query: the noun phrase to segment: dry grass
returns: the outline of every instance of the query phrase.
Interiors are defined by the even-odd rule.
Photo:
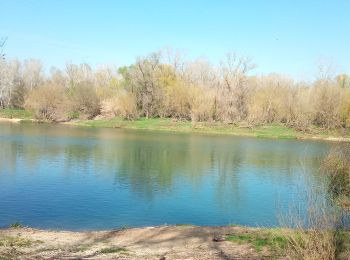
[[[336,240],[333,231],[310,229],[312,230],[307,230],[299,229],[296,233],[289,236],[286,251],[289,259],[318,260],[331,260],[336,259]]]
[[[306,216],[298,213],[291,217],[290,218],[291,224],[295,231],[287,235],[288,242],[286,248],[286,253],[291,259],[316,260],[331,260],[336,259],[337,244],[336,229],[338,225],[339,219],[337,212],[329,208],[329,206],[325,201],[311,200],[310,198],[311,203],[309,203],[307,213],[306,211]],[[311,198],[312,194],[308,196]]]
[[[289,259],[323,260],[344,259],[350,259],[350,233],[343,222],[344,210],[338,207],[338,202],[339,198],[348,197],[348,190],[349,186],[348,179],[343,176],[348,176],[349,164],[350,145],[346,145],[339,148],[333,149],[324,161],[321,173],[325,172],[328,174],[320,174],[327,186],[322,188],[312,188],[303,194],[303,201],[306,201],[307,211],[303,213],[298,205],[287,218],[282,218],[287,225],[296,231],[291,233],[287,237],[288,242],[286,248],[286,253]]]
[[[329,154],[326,158],[323,163],[323,169],[325,173],[328,178],[329,184],[329,191],[336,203],[344,208],[348,208],[350,205],[350,144],[347,143],[337,147],[333,148]]]

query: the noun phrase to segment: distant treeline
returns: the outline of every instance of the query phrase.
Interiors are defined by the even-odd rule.
[[[23,62],[16,60],[0,60],[0,107],[5,108],[21,108],[33,110],[38,119],[43,120],[62,121],[76,119],[91,119],[97,116],[106,118],[119,117],[127,119],[135,119],[139,117],[165,117],[191,121],[218,122],[237,124],[260,125],[272,123],[282,123],[300,130],[306,130],[313,126],[325,128],[350,128],[350,77],[345,74],[333,76],[323,73],[313,82],[298,82],[281,75],[254,76],[251,72],[255,67],[250,60],[229,53],[217,67],[204,60],[184,61],[181,55],[157,52],[142,58],[138,58],[133,65],[117,68],[109,66],[94,70],[87,64],[67,64],[64,70],[52,68],[49,75],[45,75],[41,62],[37,60],[27,60]]]

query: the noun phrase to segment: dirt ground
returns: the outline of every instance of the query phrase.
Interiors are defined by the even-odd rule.
[[[257,252],[248,244],[239,244],[224,240],[225,236],[229,234],[238,234],[251,232],[249,228],[237,227],[205,227],[183,226],[162,226],[160,227],[134,228],[111,231],[85,232],[54,231],[33,229],[29,228],[12,228],[0,230],[0,259],[155,259],[160,260],[181,259],[208,259],[212,260],[219,259],[270,259],[269,251],[265,250]]]

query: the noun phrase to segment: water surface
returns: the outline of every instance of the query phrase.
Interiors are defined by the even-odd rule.
[[[32,227],[58,229],[83,230],[94,230],[124,227],[171,224],[219,225],[236,224],[254,226],[279,226],[278,215],[285,212],[295,203],[303,204],[298,195],[301,190],[320,185],[317,170],[321,159],[330,147],[330,143],[315,141],[281,140],[194,134],[184,134],[116,129],[99,129],[58,125],[12,124],[0,123],[0,227],[5,227],[17,221]]]

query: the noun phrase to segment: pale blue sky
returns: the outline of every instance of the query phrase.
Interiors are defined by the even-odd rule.
[[[290,0],[270,1],[180,0],[117,1],[89,0],[45,0],[0,0],[0,36],[8,36],[6,50],[8,58],[37,58],[42,60],[46,66],[54,65],[62,68],[66,62],[80,63],[85,62],[95,65],[106,63],[120,65],[131,64],[137,57],[165,47],[184,50],[189,58],[206,57],[214,63],[220,60],[226,52],[233,51],[251,58],[258,65],[256,73],[268,73],[272,72],[288,74],[299,78],[315,76],[318,60],[330,60],[334,65],[336,72],[350,72],[350,0]]]

